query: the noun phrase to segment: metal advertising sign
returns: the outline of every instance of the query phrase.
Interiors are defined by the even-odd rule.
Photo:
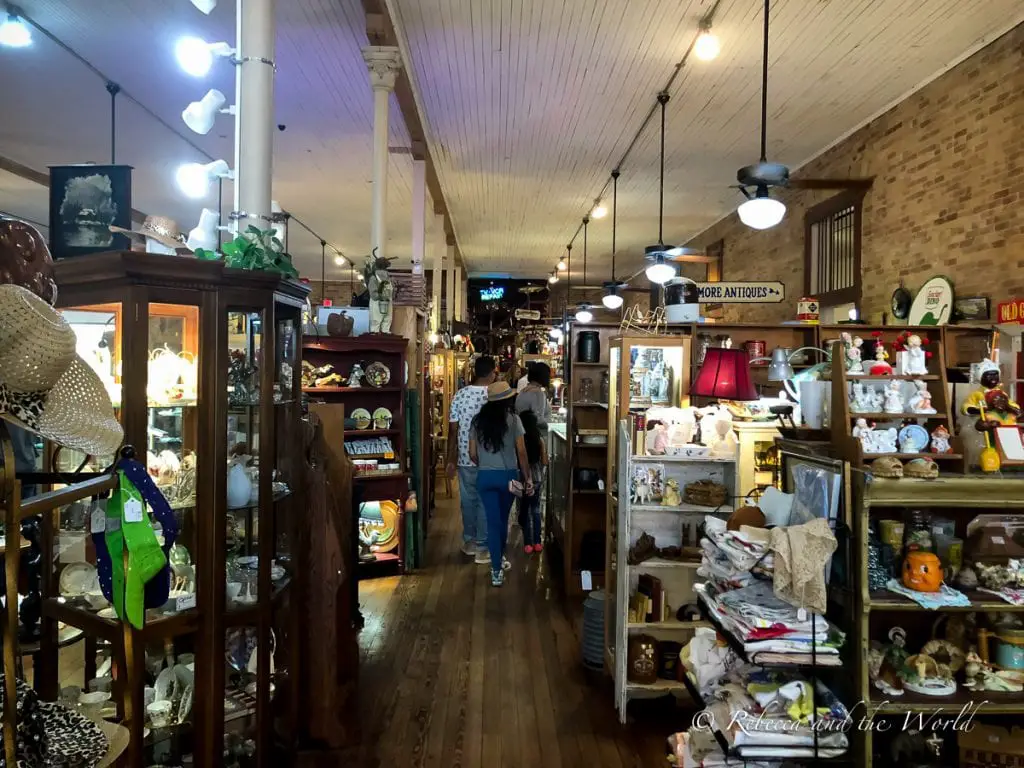
[[[1019,298],[997,304],[996,318],[998,323],[1005,324],[1024,324],[1024,299]]]
[[[775,281],[731,282],[698,282],[699,302],[704,303],[779,303],[785,299],[785,287],[783,283]]]

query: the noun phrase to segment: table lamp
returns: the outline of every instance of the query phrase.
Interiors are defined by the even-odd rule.
[[[690,395],[733,401],[757,401],[759,397],[751,378],[749,359],[745,350],[712,347],[706,350],[704,361],[690,389]]]

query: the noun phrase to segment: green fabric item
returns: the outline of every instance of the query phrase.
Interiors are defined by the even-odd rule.
[[[124,538],[122,530],[123,498],[119,488],[115,488],[112,492],[106,510],[107,520],[105,530],[105,538],[111,562],[112,584],[112,604],[118,618],[124,620],[124,597],[125,591],[124,554]]]
[[[106,533],[112,561],[113,591],[117,615],[139,629],[143,628],[145,612],[145,584],[160,572],[166,564],[166,560],[150,522],[142,495],[122,471],[118,471],[119,487],[114,493],[108,508],[108,517],[112,516],[111,507],[120,519],[120,530],[113,532],[115,546],[111,547],[112,531]],[[123,568],[123,553],[125,546],[128,551],[128,566],[126,573]],[[134,510],[136,519],[130,520],[127,510]]]

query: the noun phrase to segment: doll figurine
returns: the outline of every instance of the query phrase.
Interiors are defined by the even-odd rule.
[[[864,375],[864,369],[862,361],[862,350],[863,340],[859,337],[854,337],[846,349],[847,365],[847,375],[856,376]]]
[[[931,402],[931,396],[925,381],[915,380],[914,383],[916,390],[909,400],[908,403],[912,412],[923,414],[935,414],[936,411]]]
[[[857,382],[852,385],[854,398],[851,408],[856,413],[866,413],[877,412],[874,394],[874,389],[863,383]]]
[[[950,453],[952,449],[950,443],[950,434],[948,430],[945,426],[940,424],[931,434],[930,446],[933,453]]]
[[[1017,425],[1017,418],[1021,413],[1021,409],[1009,399],[1008,395],[1001,389],[989,389],[984,396],[985,404],[981,417],[975,422],[975,428],[980,432],[991,431],[1000,427]]]
[[[720,417],[715,423],[716,436],[712,439],[710,446],[710,453],[715,456],[731,456],[736,454],[738,443],[738,439],[736,434],[732,427],[732,423],[731,419]]]
[[[866,419],[862,418],[857,418],[852,432],[852,436],[860,441],[863,453],[872,453],[876,452],[875,448],[874,431],[867,423]]]
[[[893,380],[885,391],[885,397],[884,412],[890,414],[898,414],[904,412],[904,405],[901,391],[902,383],[900,380]]]
[[[892,372],[892,366],[887,362],[888,358],[888,354],[883,343],[879,340],[875,345],[875,360],[871,365],[869,371],[870,375],[874,376],[885,375],[890,375]]]
[[[987,403],[987,398],[990,392],[997,391],[1002,392],[1006,399],[1007,411],[1018,417],[1021,412],[1020,406],[1009,398],[1000,386],[1000,372],[999,367],[993,360],[985,359],[979,366],[981,387],[967,396],[962,406],[962,413],[966,415],[980,416],[983,407],[987,412],[992,406]]]
[[[906,338],[905,351],[904,373],[908,375],[927,375],[927,371],[926,356],[921,337],[915,333]]]
[[[873,435],[874,452],[879,453],[897,453],[897,443],[898,433],[895,428],[887,428],[889,429],[874,430]]]
[[[664,506],[680,506],[682,503],[682,499],[679,486],[678,481],[674,479],[668,479],[664,490],[661,505]]]

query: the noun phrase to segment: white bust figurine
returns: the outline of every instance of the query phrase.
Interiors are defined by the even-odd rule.
[[[738,445],[738,439],[736,434],[732,427],[731,415],[721,413],[715,423],[715,435],[712,439],[710,446],[710,454],[717,456],[735,456]]]
[[[900,380],[892,380],[885,392],[884,413],[895,414],[904,413],[904,405],[901,391],[902,383]]]
[[[905,354],[904,373],[908,375],[925,375],[928,373],[927,369],[926,354],[923,348],[921,337],[916,334],[912,334],[907,339],[905,347]]]
[[[866,419],[862,418],[858,418],[855,423],[852,433],[853,437],[860,440],[863,453],[875,453],[874,430],[868,426]]]
[[[925,382],[921,380],[914,380],[915,391],[908,401],[909,406],[914,413],[929,414],[936,414],[936,409],[932,406],[931,399],[931,395]]]

